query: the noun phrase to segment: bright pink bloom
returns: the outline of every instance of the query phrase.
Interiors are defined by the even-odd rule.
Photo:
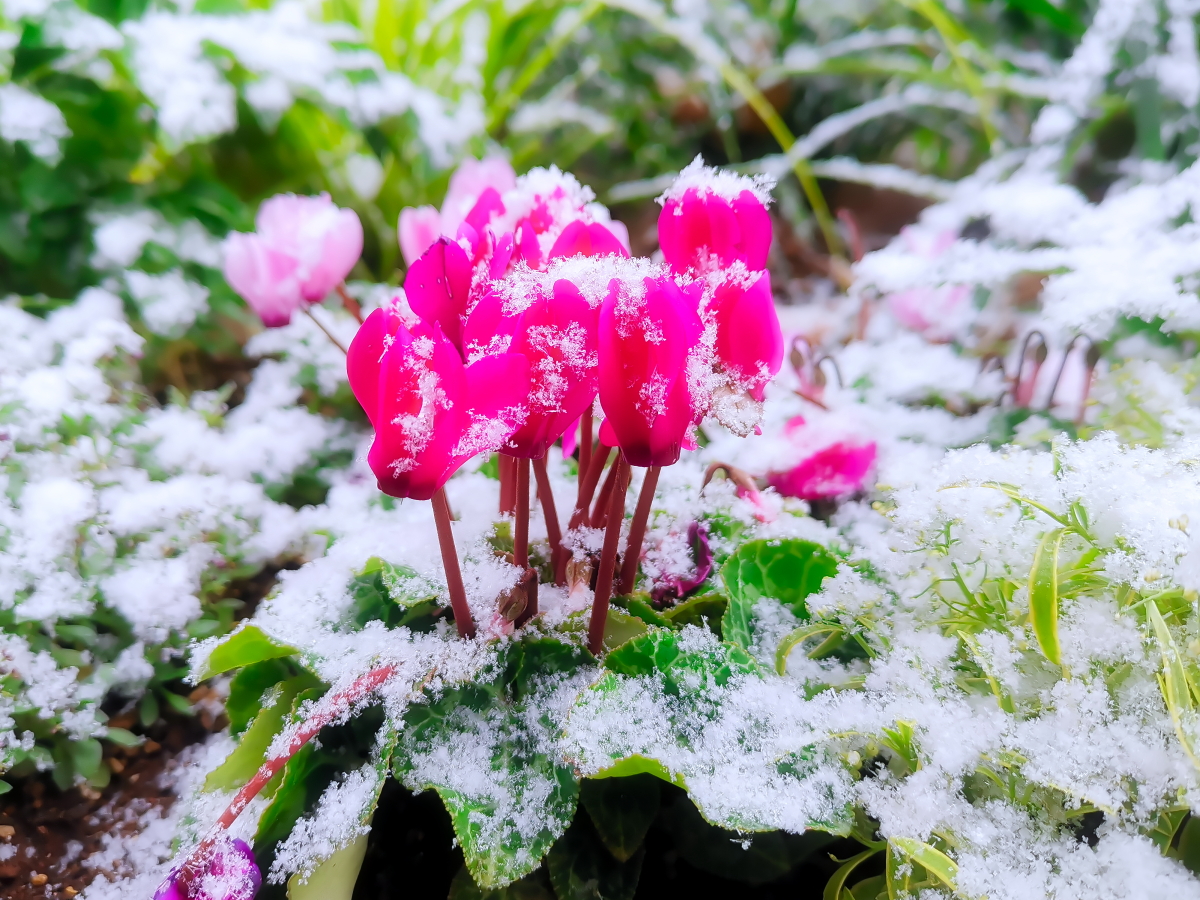
[[[582,220],[576,220],[566,226],[556,240],[549,254],[549,259],[581,255],[589,257],[615,255],[628,258],[630,253],[614,233],[607,227],[599,223],[586,223]]]
[[[626,286],[614,286],[601,305],[599,329],[599,397],[606,417],[599,438],[608,445],[619,445],[631,466],[669,466],[677,461],[697,412],[688,378],[689,356],[701,337],[703,327],[696,309],[701,285],[695,282],[684,291],[669,277],[645,277],[643,296],[639,297]]]
[[[526,418],[529,389],[529,362],[516,352],[485,356],[468,366],[437,325],[418,321],[406,324],[393,309],[378,309],[369,316],[349,348],[347,370],[352,390],[377,433],[367,458],[383,492],[395,497],[430,499],[465,461],[478,453],[494,451],[505,444]]]
[[[436,323],[444,334],[461,353],[463,346],[463,326],[468,313],[473,272],[471,261],[460,245],[446,238],[439,238],[406,272],[404,287],[409,306],[425,322]]]
[[[660,245],[666,261],[674,271],[681,272],[693,269],[705,273],[741,262],[750,270],[764,269],[772,237],[772,224],[765,204],[754,182],[704,168],[699,159],[682,173],[679,180],[664,199],[658,225]]]
[[[481,299],[467,320],[464,338],[469,360],[484,354],[500,352],[519,353],[530,361],[529,417],[501,451],[518,458],[540,458],[593,401],[597,392],[597,309],[591,306],[572,282],[560,278],[548,289],[540,285],[522,285],[525,294],[519,298],[506,298],[502,290],[494,290]]]
[[[758,401],[763,401],[766,384],[779,372],[783,358],[783,337],[771,289],[769,272],[747,274],[739,266],[736,272],[719,283],[705,309],[705,319],[711,315],[716,325],[716,339],[715,350],[719,366],[739,388]]]
[[[260,315],[268,326],[286,325],[293,313],[305,303],[318,302],[344,280],[361,256],[363,241],[362,226],[354,210],[336,208],[327,194],[311,197],[282,194],[265,201],[258,210],[255,234],[231,234],[227,244],[224,272],[227,281]]]
[[[683,599],[700,587],[712,572],[714,559],[708,538],[707,529],[702,523],[692,522],[689,526],[687,536],[688,543],[692,551],[694,571],[688,576],[669,576],[656,583],[651,592],[652,598],[659,607]]]
[[[234,839],[215,850],[205,870],[185,889],[178,881],[178,873],[173,873],[154,895],[152,900],[252,900],[261,885],[262,879],[251,848],[242,840]]]
[[[824,500],[849,495],[861,490],[876,459],[877,449],[875,442],[847,437],[831,443],[827,443],[814,450],[806,449],[800,462],[785,472],[779,472],[768,474],[768,482],[782,495],[808,500]],[[799,442],[805,438],[808,427],[802,417],[796,416],[785,427],[785,435]]]
[[[440,212],[431,206],[402,209],[399,220],[398,237],[403,257],[408,265],[412,265],[440,237],[457,238],[460,227],[476,207],[486,191],[491,189],[498,197],[513,189],[517,178],[508,161],[501,157],[488,157],[481,161],[469,158],[463,161],[452,177]],[[482,229],[476,225],[476,233]]]

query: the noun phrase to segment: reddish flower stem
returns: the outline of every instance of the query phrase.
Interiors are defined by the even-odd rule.
[[[360,325],[364,322],[361,307],[357,300],[348,293],[345,287],[344,283],[337,285],[336,291],[341,299],[343,308],[353,316]]]
[[[604,528],[607,520],[609,502],[617,481],[618,467],[615,465],[609,468],[609,473],[605,480],[597,497],[590,516],[590,525],[594,528]]]
[[[569,528],[573,529],[583,524],[588,520],[591,503],[596,487],[613,448],[600,444],[592,455],[586,475],[580,483],[575,507],[570,521]]]
[[[618,472],[619,480],[611,494],[604,540],[600,560],[588,634],[588,647],[595,656],[602,650],[604,633],[612,590],[618,545],[622,522],[627,481],[625,477],[627,465],[619,452],[613,468]]]
[[[581,483],[590,466],[593,447],[592,433],[593,419],[593,404],[590,404],[580,418],[579,453],[578,462],[578,478]]]
[[[500,483],[500,505],[499,509],[500,515],[514,515],[516,506],[516,459],[505,454],[498,454],[498,471]]]
[[[529,516],[530,509],[529,480],[530,461],[526,458],[516,459],[515,491],[516,497],[514,531],[514,549],[513,554],[515,564],[523,570],[529,566],[528,548]]]
[[[559,560],[564,552],[562,546],[562,534],[544,457],[532,460],[532,465],[536,481],[538,493],[542,508],[547,530],[548,539],[551,549],[551,556],[552,568],[556,576],[556,583],[562,583],[557,580],[559,568]]]
[[[618,594],[627,595],[631,593],[634,587],[649,515],[661,469],[659,466],[648,467],[641,489],[631,528],[620,575]]]
[[[384,684],[396,671],[395,665],[387,664],[372,670],[360,677],[347,689],[322,698],[298,730],[294,733],[283,751],[267,760],[250,780],[237,793],[208,834],[188,856],[178,870],[177,881],[185,896],[189,895],[187,886],[203,872],[221,832],[227,829],[261,790],[298,751],[327,725],[343,716],[350,708]]]
[[[434,495],[432,500],[435,522],[452,606],[459,635],[463,638],[472,638],[475,634],[475,627],[466,598],[464,586],[452,532],[450,507],[443,486]]]
[[[309,307],[305,307],[304,311],[309,317],[334,345],[345,354],[349,355],[346,347],[318,320]]]

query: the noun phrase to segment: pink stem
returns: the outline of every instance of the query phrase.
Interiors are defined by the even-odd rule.
[[[342,300],[343,308],[353,316],[360,325],[364,323],[360,303],[348,293],[343,282],[337,286],[336,291]]]
[[[514,515],[516,506],[516,459],[505,454],[498,454],[498,469],[500,484],[500,506],[499,511],[501,515]]]
[[[334,345],[345,354],[349,354],[347,348],[316,318],[308,307],[305,307],[304,311],[309,317]]]
[[[450,507],[443,487],[436,492],[432,499],[435,522],[452,606],[459,635],[466,640],[475,636],[475,627],[466,598],[464,586],[452,532]]]
[[[551,552],[551,564],[556,576],[556,584],[559,567],[559,558],[563,554],[562,541],[562,534],[546,466],[545,458],[532,459],[532,465],[535,476],[539,498],[542,506]]]
[[[631,593],[634,587],[649,515],[661,467],[653,466],[648,468],[641,489],[631,528],[620,575],[618,594],[627,595]]]
[[[600,560],[595,593],[589,625],[588,637],[590,652],[598,656],[601,651],[612,589],[620,531],[622,526],[625,495],[627,488],[626,476],[627,465],[622,454],[618,453],[614,467],[618,472],[618,480],[611,493],[606,530]]]
[[[201,874],[222,831],[226,830],[263,788],[298,751],[327,725],[340,718],[357,703],[380,687],[396,673],[396,665],[388,664],[374,669],[359,678],[347,689],[322,698],[298,730],[294,733],[283,751],[268,759],[250,780],[240,789],[204,839],[188,856],[178,871],[177,882],[187,897],[187,885]]]
[[[514,531],[514,563],[523,570],[529,566],[528,549],[529,515],[530,510],[529,481],[530,460],[520,457],[516,462],[515,492],[516,496]]]

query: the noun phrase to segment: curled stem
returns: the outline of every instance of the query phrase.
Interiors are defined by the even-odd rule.
[[[634,587],[649,515],[661,469],[659,466],[648,467],[639,495],[638,502],[633,519],[620,575],[618,594],[627,595],[631,593]]]
[[[612,591],[618,544],[623,518],[625,495],[627,488],[627,465],[622,454],[618,453],[614,468],[618,474],[617,482],[611,493],[606,526],[588,632],[588,646],[593,655],[599,655],[603,645],[603,638]]]
[[[345,690],[330,694],[320,700],[293,734],[283,750],[265,761],[256,773],[238,792],[206,836],[191,852],[178,870],[177,883],[187,897],[187,886],[198,877],[204,869],[222,832],[227,829],[261,790],[298,751],[327,725],[345,715],[351,708],[380,687],[396,673],[396,665],[388,664],[373,669],[359,678]]]
[[[475,633],[475,627],[466,598],[465,590],[451,526],[451,513],[444,487],[436,492],[432,499],[435,522],[452,606],[459,635],[463,638],[473,638]]]

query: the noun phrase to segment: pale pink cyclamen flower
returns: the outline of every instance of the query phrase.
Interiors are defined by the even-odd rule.
[[[767,482],[781,494],[809,501],[833,499],[855,493],[862,489],[876,460],[877,448],[874,442],[852,437],[845,437],[829,443],[816,442],[808,432],[809,428],[802,416],[796,416],[784,428],[784,435],[803,447],[801,460],[786,471],[769,473]]]
[[[888,294],[885,300],[892,315],[904,326],[934,341],[950,341],[960,324],[971,294],[969,285],[945,284],[934,287],[923,286]],[[952,229],[931,234],[921,232],[911,227],[905,227],[901,232],[901,238],[910,253],[927,260],[935,259],[952,246],[958,236]]]
[[[326,193],[312,197],[281,193],[264,202],[257,212],[255,233],[230,233],[225,244],[224,274],[228,283],[255,311],[269,328],[289,323],[292,315],[306,304],[320,301],[344,280],[361,256],[363,244],[363,229],[354,210],[337,208]]]
[[[207,865],[195,880],[185,887],[179,881],[178,873],[173,873],[163,885],[153,894],[153,900],[252,900],[261,885],[262,879],[251,848],[241,839],[233,839],[214,849]]]
[[[452,177],[440,212],[432,206],[406,207],[399,214],[398,237],[403,257],[408,266],[414,264],[439,237],[457,238],[459,228],[489,188],[501,196],[515,187],[516,177],[511,165],[503,157],[491,156],[481,160],[470,158],[464,160]]]
[[[393,307],[374,310],[351,342],[346,363],[351,388],[375,430],[375,438],[367,457],[382,492],[397,498],[431,499],[461,465],[476,454],[500,449],[525,421],[530,384],[528,359],[519,353],[488,354],[466,366],[458,348],[447,338],[437,324],[414,318],[406,321]]]

